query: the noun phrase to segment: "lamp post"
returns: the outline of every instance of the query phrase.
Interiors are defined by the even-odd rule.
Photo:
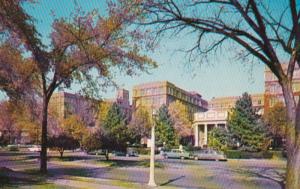
[[[155,182],[154,174],[155,170],[155,122],[156,112],[154,109],[152,113],[152,117],[154,121],[154,122],[151,129],[151,150],[150,161],[150,165],[149,180],[148,185],[153,187],[157,186]]]

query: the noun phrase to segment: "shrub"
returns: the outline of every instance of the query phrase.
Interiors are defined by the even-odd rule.
[[[19,151],[19,148],[15,145],[9,145],[7,146],[9,151]]]
[[[274,154],[272,151],[267,151],[253,152],[249,152],[237,150],[227,150],[225,153],[227,157],[227,158],[232,159],[269,159],[273,158]]]
[[[237,150],[227,150],[225,153],[227,157],[227,158],[232,159],[240,159],[241,157],[241,151]]]
[[[73,150],[79,147],[80,146],[78,140],[75,140],[74,138],[63,133],[57,136],[55,136],[49,137],[48,143],[48,147],[57,150],[60,154],[61,159],[63,156],[64,150]]]

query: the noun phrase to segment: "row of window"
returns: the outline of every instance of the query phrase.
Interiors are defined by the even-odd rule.
[[[278,84],[280,83],[274,83],[266,85],[266,91],[272,93],[282,93],[282,89],[280,85]],[[300,83],[293,83],[292,86],[294,92],[296,92],[300,91]]]
[[[164,96],[151,96],[149,97],[144,97],[139,99],[138,98],[136,102],[138,106],[139,105],[144,105],[148,106],[147,105],[151,106],[153,103],[153,105],[157,105],[161,104],[161,105],[166,103],[165,100]]]
[[[151,88],[137,89],[133,90],[133,95],[135,96],[139,96],[154,95],[163,94],[165,91],[166,90],[162,87],[153,87],[155,88]]]
[[[201,105],[201,101],[200,101],[197,99],[185,94],[185,93],[177,89],[170,87],[167,88],[167,93],[170,95],[175,96],[175,97],[188,102],[191,103],[198,105],[198,104]]]

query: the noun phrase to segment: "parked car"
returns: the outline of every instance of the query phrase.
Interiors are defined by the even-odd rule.
[[[190,153],[184,150],[177,149],[173,149],[170,151],[166,151],[162,153],[162,154],[165,159],[170,158],[176,158],[185,159],[189,159],[190,157]]]
[[[100,149],[100,150],[87,151],[86,153],[90,155],[105,155],[106,152],[105,151]]]
[[[133,148],[127,148],[127,151],[126,156],[129,157],[138,157],[139,156],[137,150]]]
[[[216,151],[217,150],[207,149],[206,150],[202,150],[193,152],[193,156],[195,160],[208,160],[223,161],[227,161],[226,155],[224,155],[224,153]]]
[[[126,156],[126,152],[118,151],[114,151],[113,150],[112,155],[117,156]]]
[[[10,151],[19,151],[19,149],[17,145],[7,145],[7,149]]]
[[[40,152],[41,150],[41,146],[39,145],[33,145],[27,149],[31,152]]]

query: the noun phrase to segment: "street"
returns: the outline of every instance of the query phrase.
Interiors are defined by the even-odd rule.
[[[227,162],[209,161],[182,160],[176,159],[163,159],[157,156],[157,167],[155,170],[155,180],[159,187],[190,188],[210,188],[212,189],[225,188],[237,189],[242,188],[256,188],[279,189],[281,188],[285,165],[285,161],[281,160],[259,160],[255,159],[239,160],[228,160]],[[77,188],[93,188],[98,185],[104,188],[119,188],[145,188],[149,178],[149,168],[146,166],[148,161],[147,156],[135,157],[114,157],[110,160],[106,161],[101,157],[92,156],[79,152],[67,152],[63,161],[54,156],[59,154],[52,153],[48,166],[48,177],[43,182],[49,183],[56,188],[64,187],[73,188],[75,182]],[[16,176],[14,182],[18,187],[25,185],[26,179],[18,180],[19,177],[31,176],[38,176],[38,165],[37,153],[19,152],[0,152],[0,167],[5,167],[11,169]],[[26,183],[34,187],[35,181]]]

